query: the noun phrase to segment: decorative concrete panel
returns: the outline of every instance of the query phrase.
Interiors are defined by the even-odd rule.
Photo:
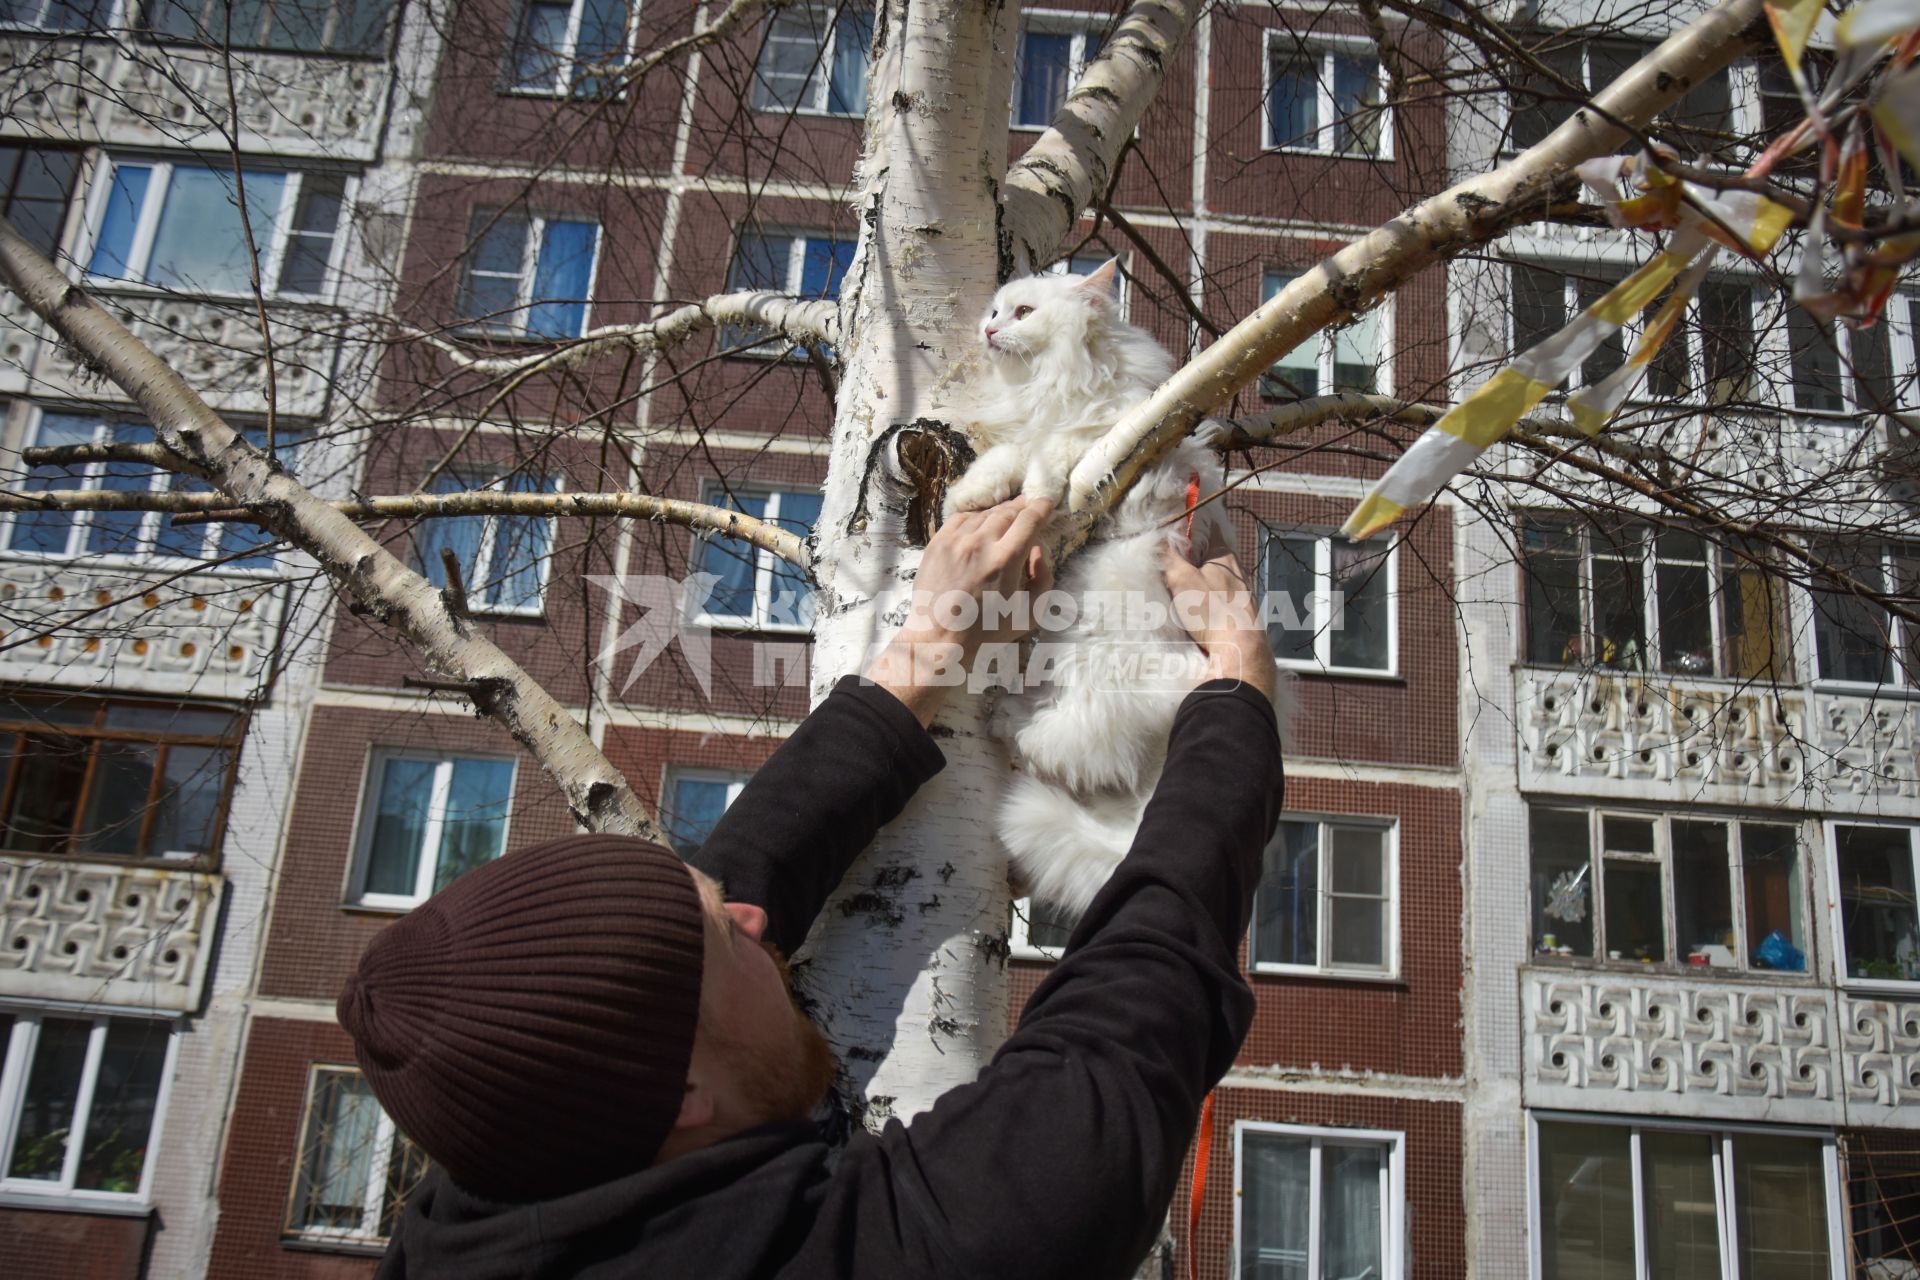
[[[31,362],[39,348],[43,327],[18,296],[10,290],[0,289],[0,395],[20,394],[28,390],[31,383]]]
[[[157,570],[92,568],[59,561],[0,561],[0,679],[121,691],[236,698],[254,697],[264,683],[280,629],[285,592],[269,583],[238,575],[194,574],[176,576]]]
[[[1525,1046],[1523,1094],[1527,1106],[1642,1114],[1837,1124],[1842,1116],[1832,996],[1821,988],[1527,968],[1521,970]]]
[[[216,409],[236,414],[264,414],[267,406],[265,345],[252,303],[214,303],[168,297],[101,293],[94,295],[123,321],[135,336],[162,357]],[[337,342],[327,331],[333,327],[333,313],[325,308],[280,306],[268,310],[273,329],[278,414],[314,418],[324,416]],[[42,349],[33,389],[40,395],[122,399],[124,394],[84,366],[62,344],[46,343]]]
[[[1889,998],[1865,998],[1842,993],[1839,1001],[1842,1012],[1841,1038],[1845,1067],[1844,1080],[1850,1120],[1858,1124],[1888,1124],[1920,1129],[1920,1085],[1920,999],[1903,1001]]]
[[[133,43],[123,52],[108,42],[15,35],[0,39],[0,72],[15,89],[9,99],[10,131],[111,145],[228,149],[229,66],[233,77],[231,100],[237,101],[242,151],[369,161],[375,158],[390,73],[385,61],[235,50],[229,60],[214,52],[182,46]]]
[[[151,865],[104,864],[64,858],[0,855],[0,995],[128,1008],[185,1012],[198,1006],[212,944],[222,879],[218,874]]]

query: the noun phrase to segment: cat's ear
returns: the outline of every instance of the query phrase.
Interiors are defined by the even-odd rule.
[[[1110,301],[1118,301],[1120,281],[1118,257],[1113,257],[1082,279],[1080,287],[1084,290]]]

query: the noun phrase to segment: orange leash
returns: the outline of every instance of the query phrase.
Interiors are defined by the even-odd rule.
[[[1211,1121],[1214,1103],[1214,1093],[1210,1090],[1205,1099],[1201,1116],[1194,1163],[1188,1225],[1187,1248],[1187,1280],[1197,1280],[1197,1234],[1201,1216],[1212,1142]]]
[[[1191,535],[1200,495],[1200,478],[1196,472],[1191,472],[1187,489],[1185,523],[1185,532],[1191,548]]]

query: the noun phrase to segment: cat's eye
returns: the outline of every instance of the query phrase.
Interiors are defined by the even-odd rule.
[[[1016,308],[1014,314],[1014,319],[1017,321],[1025,318],[1033,312],[1034,308],[1029,305],[1023,305]]]

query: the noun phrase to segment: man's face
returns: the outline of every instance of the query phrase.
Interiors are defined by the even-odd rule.
[[[759,907],[726,901],[720,884],[690,867],[702,900],[705,930],[700,1016],[694,1055],[716,1077],[715,1086],[745,1126],[806,1117],[830,1090],[837,1070],[828,1044],[794,1002],[785,965],[772,945],[762,942],[767,917]]]

